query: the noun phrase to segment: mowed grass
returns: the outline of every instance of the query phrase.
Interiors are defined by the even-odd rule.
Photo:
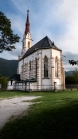
[[[36,93],[32,93],[21,91],[0,91],[0,100],[3,99],[8,98],[6,99],[16,97],[28,96],[32,96],[30,95],[34,96],[37,96],[37,91]]]
[[[16,92],[11,96],[11,93],[14,93],[14,92],[7,92],[9,97],[15,96],[32,96],[38,95],[36,96],[41,96],[43,97],[33,100],[33,102],[39,102],[34,104],[30,107],[28,114],[20,119],[17,119],[6,124],[3,129],[2,129],[0,134],[1,138],[2,139],[69,139],[74,138],[72,139],[78,138],[78,91],[60,91],[58,92],[37,92],[28,93]]]

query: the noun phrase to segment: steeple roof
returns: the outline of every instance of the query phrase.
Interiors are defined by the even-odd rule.
[[[57,50],[60,51],[62,51],[56,47],[54,43],[55,42],[52,42],[47,36],[45,37],[37,43],[27,50],[27,51],[22,58],[22,59],[28,56],[34,52],[40,49],[48,49],[52,48]],[[20,60],[21,60],[21,59],[20,58]]]
[[[30,32],[30,28],[29,17],[29,10],[27,10],[27,17],[26,21],[25,34],[28,35],[26,34]]]

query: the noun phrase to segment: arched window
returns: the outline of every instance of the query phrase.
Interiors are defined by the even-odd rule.
[[[30,42],[28,40],[28,48],[30,48]]]
[[[37,58],[35,59],[36,61],[36,80],[37,78]]]
[[[55,61],[55,77],[58,77],[58,58],[56,56]]]
[[[31,69],[31,62],[30,60],[29,67],[30,65],[30,71]]]
[[[44,77],[48,77],[48,59],[46,55],[44,58]]]

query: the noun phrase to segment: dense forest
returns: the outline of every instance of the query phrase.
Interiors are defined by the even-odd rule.
[[[0,58],[0,75],[4,77],[0,77],[0,83],[3,82],[3,78],[4,80],[7,80],[9,77],[11,77],[13,74],[17,73],[18,60],[6,60],[6,59]],[[75,78],[72,75],[73,73],[72,71],[65,71],[65,76],[67,77],[65,78],[66,84],[69,84],[70,83],[71,84],[71,83],[78,83],[77,81],[77,74]],[[7,77],[6,79],[5,77]],[[76,71],[78,73],[77,71]],[[4,78],[5,78],[5,79]],[[6,81],[5,82],[6,82]],[[6,83],[5,84],[6,84]]]
[[[9,77],[16,73],[17,73],[18,60],[8,60],[1,58],[0,59],[0,74],[3,76]],[[65,76],[71,76],[72,75],[72,71],[65,71]]]
[[[0,73],[2,76],[9,77],[16,73],[17,73],[18,60],[6,60],[2,58],[0,58]]]

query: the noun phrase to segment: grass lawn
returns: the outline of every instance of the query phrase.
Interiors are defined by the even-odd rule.
[[[1,139],[69,139],[74,138],[72,139],[78,138],[78,91],[72,90],[74,91],[48,92],[41,92],[33,93],[35,92],[30,93],[20,92],[13,92],[8,91],[4,92],[0,92],[0,97],[1,99],[6,97],[25,96],[32,96],[38,95],[36,96],[41,96],[43,97],[33,100],[33,102],[38,102],[40,103],[33,104],[30,108],[28,114],[20,119],[17,119],[6,124],[0,133]]]
[[[38,96],[40,94],[38,93],[32,93],[20,91],[0,91],[0,101],[1,99],[10,98],[16,97],[27,96]]]

